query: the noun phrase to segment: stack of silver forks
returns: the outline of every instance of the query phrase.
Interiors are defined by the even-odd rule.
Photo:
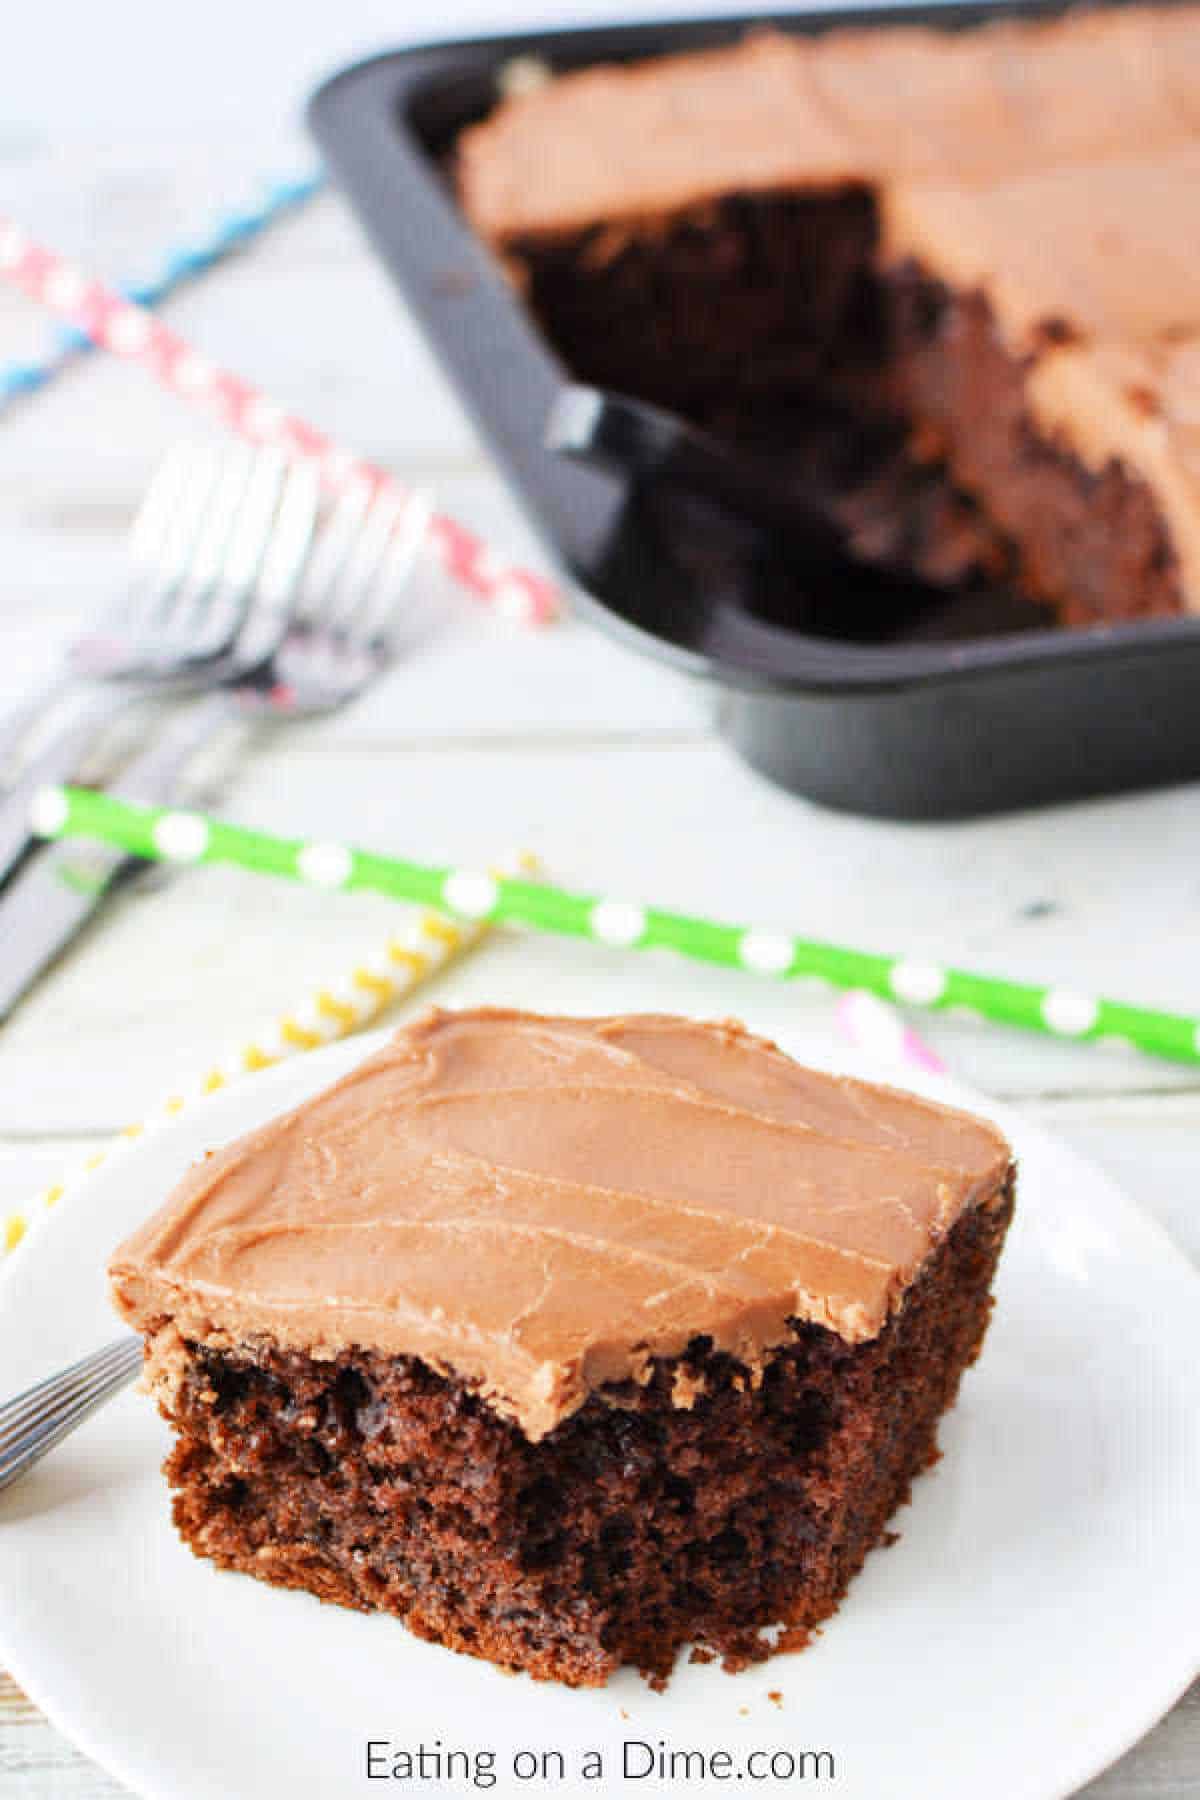
[[[177,805],[194,762],[236,723],[302,718],[334,711],[353,699],[388,665],[397,602],[415,566],[431,513],[426,499],[360,483],[323,508],[314,471],[274,450],[180,445],[169,453],[154,476],[131,532],[129,580],[100,623],[74,643],[50,678],[0,726],[0,1020],[6,1018],[39,974],[61,953],[132,865],[123,852],[90,846],[81,880],[78,846],[63,842],[38,849],[31,820],[36,797],[49,785],[103,779],[124,797],[149,805]]]

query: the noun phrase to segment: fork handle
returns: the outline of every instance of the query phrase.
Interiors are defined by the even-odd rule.
[[[116,794],[144,805],[168,804],[176,795],[181,778],[193,758],[215,741],[230,724],[250,711],[250,700],[235,689],[217,690],[176,716],[171,717],[150,744],[130,760],[113,785]],[[124,853],[117,852],[118,860],[125,860]]]
[[[49,845],[24,868],[0,897],[0,1021],[5,1020],[35,980],[78,935],[126,869],[137,866],[137,859],[112,846],[65,841]],[[121,795],[147,805],[168,803],[175,795],[180,778],[195,754],[212,742],[231,721],[252,709],[253,702],[230,691],[215,693],[169,722],[155,740],[132,760],[115,786]]]
[[[97,689],[88,695],[81,715],[65,726],[33,759],[0,800],[0,883],[6,879],[32,841],[30,814],[33,800],[41,788],[70,780],[81,768],[109,725],[131,704],[129,694],[118,689]]]
[[[0,718],[0,774],[10,765],[26,740],[47,711],[76,685],[77,678],[71,670],[64,666],[55,670],[40,683],[32,693],[19,702]]]
[[[0,1490],[11,1484],[139,1373],[143,1360],[141,1339],[126,1335],[19,1394],[0,1407]]]

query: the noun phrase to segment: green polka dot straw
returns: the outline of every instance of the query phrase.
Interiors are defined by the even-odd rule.
[[[900,955],[885,955],[742,924],[723,923],[609,896],[581,895],[541,883],[467,869],[431,866],[334,843],[287,839],[197,814],[137,806],[109,794],[77,789],[52,789],[38,796],[33,822],[40,835],[95,838],[141,857],[180,863],[222,863],[336,890],[377,892],[402,901],[437,907],[467,919],[509,923],[629,949],[665,949],[701,962],[739,968],[777,979],[817,978],[838,989],[860,988],[906,1004],[931,1009],[963,1008],[985,1019],[1074,1040],[1118,1039],[1148,1053],[1187,1063],[1200,1063],[1200,1019],[1076,992],[1064,987],[1019,982]]]

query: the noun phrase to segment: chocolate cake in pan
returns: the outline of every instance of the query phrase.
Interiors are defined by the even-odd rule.
[[[1002,577],[1069,625],[1200,610],[1200,224],[1193,200],[1200,182],[1200,7],[1127,7],[949,31],[877,24],[807,36],[752,32],[739,45],[572,71],[530,82],[458,137],[457,188],[468,219],[500,256],[549,339],[578,378],[664,404],[741,441],[795,458],[798,475],[859,531],[862,553],[958,581],[971,566]],[[892,529],[870,503],[872,494],[892,502]]]

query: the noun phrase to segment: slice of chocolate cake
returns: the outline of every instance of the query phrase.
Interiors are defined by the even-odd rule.
[[[571,1685],[601,1683],[624,1662],[662,1679],[688,1642],[740,1666],[769,1654],[779,1625],[792,1646],[830,1613],[936,1448],[936,1429],[986,1331],[990,1283],[1013,1206],[1009,1147],[988,1124],[901,1093],[811,1072],[735,1024],[701,1024],[655,1015],[586,1020],[486,1011],[426,1014],[331,1090],[195,1166],[164,1207],[115,1254],[110,1269],[117,1308],[146,1337],[148,1381],[177,1438],[166,1468],[183,1539],[220,1565],[349,1606],[396,1613],[421,1637]]]
[[[1200,7],[1130,7],[947,31],[908,27],[841,30],[810,38],[762,34],[731,48],[565,74],[504,103],[459,139],[456,174],[465,211],[503,259],[575,376],[649,399],[780,456],[853,528],[873,494],[891,494],[911,516],[861,533],[860,551],[958,580],[968,566],[1002,574],[1068,624],[1200,609],[1200,246],[1192,205],[1200,172]],[[911,474],[895,474],[899,444]]]

